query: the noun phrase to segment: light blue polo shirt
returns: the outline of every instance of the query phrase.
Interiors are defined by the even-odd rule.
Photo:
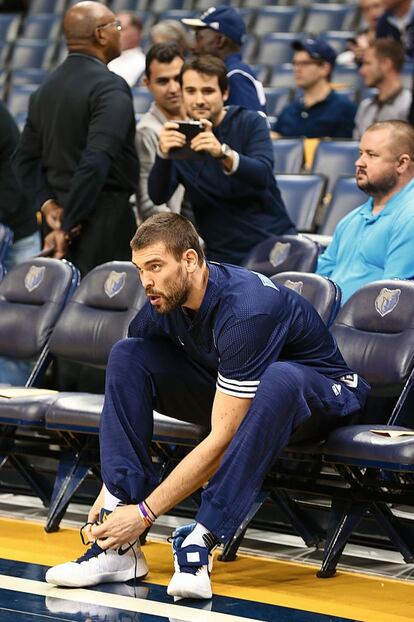
[[[401,278],[414,278],[414,179],[389,200],[381,212],[376,215],[372,214],[373,201],[372,197],[360,207],[354,210],[338,223],[331,243],[319,259],[316,272],[332,279],[341,287],[343,303],[357,290],[366,284],[380,279]]]

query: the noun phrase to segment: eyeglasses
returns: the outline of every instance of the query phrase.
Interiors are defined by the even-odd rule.
[[[294,61],[293,60],[292,65],[294,68],[299,67],[305,67],[316,64],[316,65],[320,65],[324,62],[314,59],[312,60]]]
[[[122,29],[122,25],[120,21],[118,20],[114,20],[114,21],[104,24],[96,26],[97,29],[101,29],[106,28],[110,26],[115,26],[116,30],[121,31]]]

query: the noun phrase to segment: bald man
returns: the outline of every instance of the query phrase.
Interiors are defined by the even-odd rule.
[[[64,20],[64,31],[69,53],[67,58],[31,97],[27,120],[20,143],[14,157],[15,170],[23,188],[42,212],[50,230],[45,240],[45,247],[53,247],[54,257],[70,259],[84,275],[95,266],[110,260],[130,260],[129,241],[137,228],[128,197],[135,192],[138,178],[138,162],[134,144],[135,132],[135,120],[130,90],[124,79],[108,70],[107,64],[120,55],[120,24],[108,8],[99,2],[85,1],[75,5],[67,11]]]
[[[356,169],[356,183],[368,196],[366,203],[352,211],[338,223],[331,243],[318,260],[317,272],[337,282],[342,291],[342,302],[346,301],[353,293],[364,285],[380,279],[414,279],[414,255],[413,251],[414,229],[414,128],[405,121],[393,120],[374,123],[364,133],[360,142],[360,154],[355,163]]]

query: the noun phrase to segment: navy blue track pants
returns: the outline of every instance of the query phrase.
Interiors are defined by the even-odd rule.
[[[125,503],[137,503],[147,496],[157,484],[157,474],[151,462],[149,450],[153,432],[153,409],[163,414],[181,420],[209,426],[215,391],[216,372],[208,370],[189,358],[183,350],[168,340],[156,339],[127,339],[117,343],[112,350],[107,367],[105,398],[100,430],[101,464],[103,481],[111,493]],[[267,473],[294,432],[297,438],[314,436],[316,427],[328,430],[347,422],[347,416],[359,410],[366,393],[366,386],[363,382],[360,392],[318,373],[314,369],[292,362],[279,361],[270,365],[261,378],[255,397],[247,414],[226,452],[220,466],[203,493],[197,520],[211,531],[222,541],[229,540],[254,502]],[[334,384],[341,386],[340,391],[332,389]]]

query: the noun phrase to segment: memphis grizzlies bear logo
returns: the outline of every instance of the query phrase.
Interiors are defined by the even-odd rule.
[[[39,287],[42,282],[44,278],[45,272],[45,267],[37,267],[39,266],[31,266],[26,274],[24,281],[25,288],[30,292],[34,291],[38,287]]]
[[[276,267],[282,263],[286,260],[290,253],[291,244],[289,243],[276,242],[276,243],[271,250],[269,256],[269,261],[272,266]]]
[[[383,317],[391,312],[395,309],[398,304],[400,297],[401,293],[400,289],[391,290],[383,287],[375,300],[375,308],[378,313]]]
[[[126,281],[126,272],[121,272],[111,271],[106,280],[104,284],[104,290],[106,294],[110,298],[112,298],[120,293],[124,286]]]

